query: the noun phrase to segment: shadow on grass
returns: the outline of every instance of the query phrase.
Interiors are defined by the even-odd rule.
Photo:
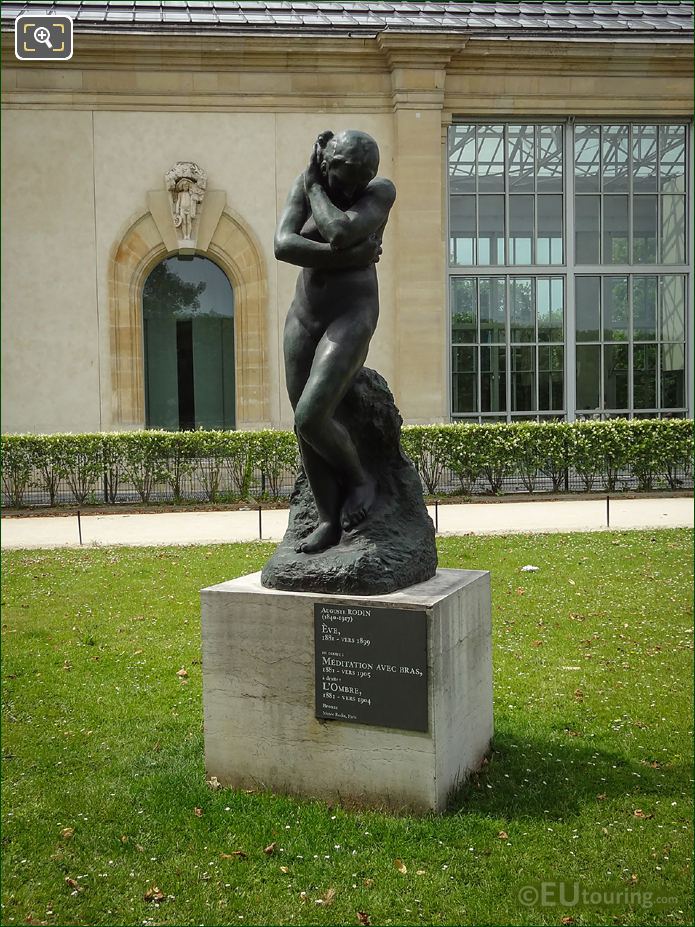
[[[639,808],[648,816],[654,811],[657,799],[668,805],[673,794],[690,792],[690,767],[682,762],[659,762],[651,755],[638,760],[569,738],[564,743],[554,734],[521,737],[509,732],[499,732],[495,737],[488,762],[453,795],[446,816],[475,814],[510,822],[526,820],[567,821],[594,807],[600,816],[609,805],[613,814],[623,804],[630,813]],[[148,803],[166,815],[189,814],[193,805],[205,805],[211,812],[218,806],[229,805],[235,814],[252,821],[269,799],[280,804],[315,804],[312,798],[273,793],[262,788],[252,792],[241,789],[223,789],[218,793],[211,791],[205,781],[202,734],[192,732],[182,741],[168,741],[159,752],[147,752],[132,758],[131,774],[138,783],[139,801]],[[358,812],[366,808],[360,803],[343,798],[325,805]],[[410,817],[412,812],[377,809],[384,810],[391,817]]]
[[[602,802],[629,797],[636,807],[648,807],[652,797],[667,797],[672,790],[689,791],[689,767],[682,763],[657,762],[654,756],[636,762],[619,754],[572,740],[564,743],[552,738],[517,737],[509,733],[500,733],[495,736],[488,761],[457,790],[450,803],[448,814],[482,813],[512,819],[537,818],[556,820],[576,815],[587,805],[592,804],[598,807]]]

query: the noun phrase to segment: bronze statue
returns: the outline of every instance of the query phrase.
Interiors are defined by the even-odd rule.
[[[335,135],[327,130],[317,138],[308,166],[293,183],[274,238],[276,259],[302,267],[284,330],[284,353],[287,384],[303,466],[313,494],[319,517],[318,526],[294,546],[297,552],[313,554],[339,543],[342,532],[352,530],[367,518],[375,500],[377,488],[373,477],[364,467],[349,431],[335,417],[336,409],[362,368],[377,323],[379,310],[376,265],[382,250],[382,237],[396,192],[392,182],[377,175],[379,152],[376,141],[364,132],[349,130]]]

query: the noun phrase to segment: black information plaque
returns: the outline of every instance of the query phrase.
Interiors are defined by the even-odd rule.
[[[427,662],[427,632],[425,611],[391,608],[378,608],[317,603],[314,607],[315,633],[315,673],[316,717],[416,731],[428,731]]]

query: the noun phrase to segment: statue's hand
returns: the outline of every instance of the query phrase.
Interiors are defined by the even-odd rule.
[[[319,141],[316,141],[309,163],[304,173],[304,180],[305,192],[308,194],[310,187],[317,184],[322,185],[323,181],[320,166],[322,159],[322,149]]]
[[[370,237],[346,250],[343,253],[349,262],[349,266],[362,268],[378,262],[382,251],[382,246],[381,241],[371,235]]]

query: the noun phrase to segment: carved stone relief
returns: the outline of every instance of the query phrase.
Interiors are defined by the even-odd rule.
[[[178,161],[165,175],[165,181],[170,200],[171,213],[177,237],[179,253],[195,253],[202,206],[207,184],[207,173],[192,161]]]

